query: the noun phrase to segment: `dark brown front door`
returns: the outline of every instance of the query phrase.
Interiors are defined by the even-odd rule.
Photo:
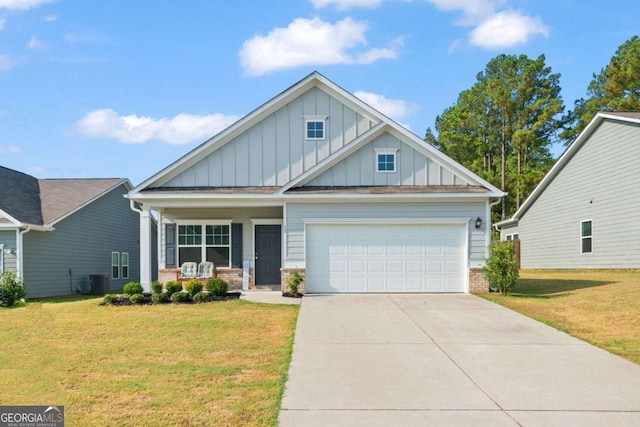
[[[281,225],[255,225],[255,267],[254,272],[256,285],[279,285],[281,280],[280,278],[281,258]]]

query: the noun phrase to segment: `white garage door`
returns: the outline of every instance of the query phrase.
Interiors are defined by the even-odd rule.
[[[306,231],[306,270],[305,291],[309,293],[387,292],[391,293],[412,292],[464,292],[466,257],[466,227],[462,225],[430,225],[421,224],[409,225],[391,224],[362,225],[308,224]]]

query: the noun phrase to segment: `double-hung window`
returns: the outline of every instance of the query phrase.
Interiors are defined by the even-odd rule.
[[[587,254],[592,253],[592,241],[593,237],[592,232],[592,220],[585,220],[581,222],[581,254]]]
[[[126,252],[122,252],[121,255],[121,276],[124,280],[129,278],[129,254]]]
[[[111,255],[111,267],[112,265],[111,278],[114,279],[119,279],[120,277],[120,253],[118,252],[112,252]]]
[[[179,264],[186,262],[194,262],[199,263],[205,261],[212,261],[216,267],[230,267],[231,250],[230,224],[215,224],[203,223],[201,224],[190,224],[178,225],[178,260]]]

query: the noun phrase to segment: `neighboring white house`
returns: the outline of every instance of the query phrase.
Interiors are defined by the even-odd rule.
[[[217,273],[235,288],[282,284],[292,268],[304,271],[306,293],[351,292],[466,292],[488,288],[480,273],[490,240],[490,204],[498,202],[504,193],[432,147],[424,141],[318,73],[314,72],[131,190],[127,196],[141,205],[141,281],[148,290],[151,274],[150,211],[156,211],[161,225],[158,229],[160,281],[175,278],[181,263],[214,261]]]
[[[619,113],[599,112],[560,158],[511,219],[499,222],[496,226],[501,232],[502,240],[520,239],[521,267],[527,269],[601,268],[640,268],[640,262],[640,158],[640,113]]]

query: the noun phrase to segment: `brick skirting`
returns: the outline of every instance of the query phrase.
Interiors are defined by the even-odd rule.
[[[483,267],[470,267],[468,273],[469,277],[469,293],[480,293],[489,292],[489,283],[483,274]]]
[[[222,269],[216,269],[216,273],[217,277],[222,279],[228,283],[229,291],[238,291],[242,290],[243,276],[243,270],[240,268],[226,268]],[[181,269],[160,269],[158,275],[158,281],[163,284],[169,281],[173,281],[177,280],[180,270]],[[250,269],[249,284],[249,288],[253,289],[253,269]],[[208,279],[198,279],[205,284]]]

